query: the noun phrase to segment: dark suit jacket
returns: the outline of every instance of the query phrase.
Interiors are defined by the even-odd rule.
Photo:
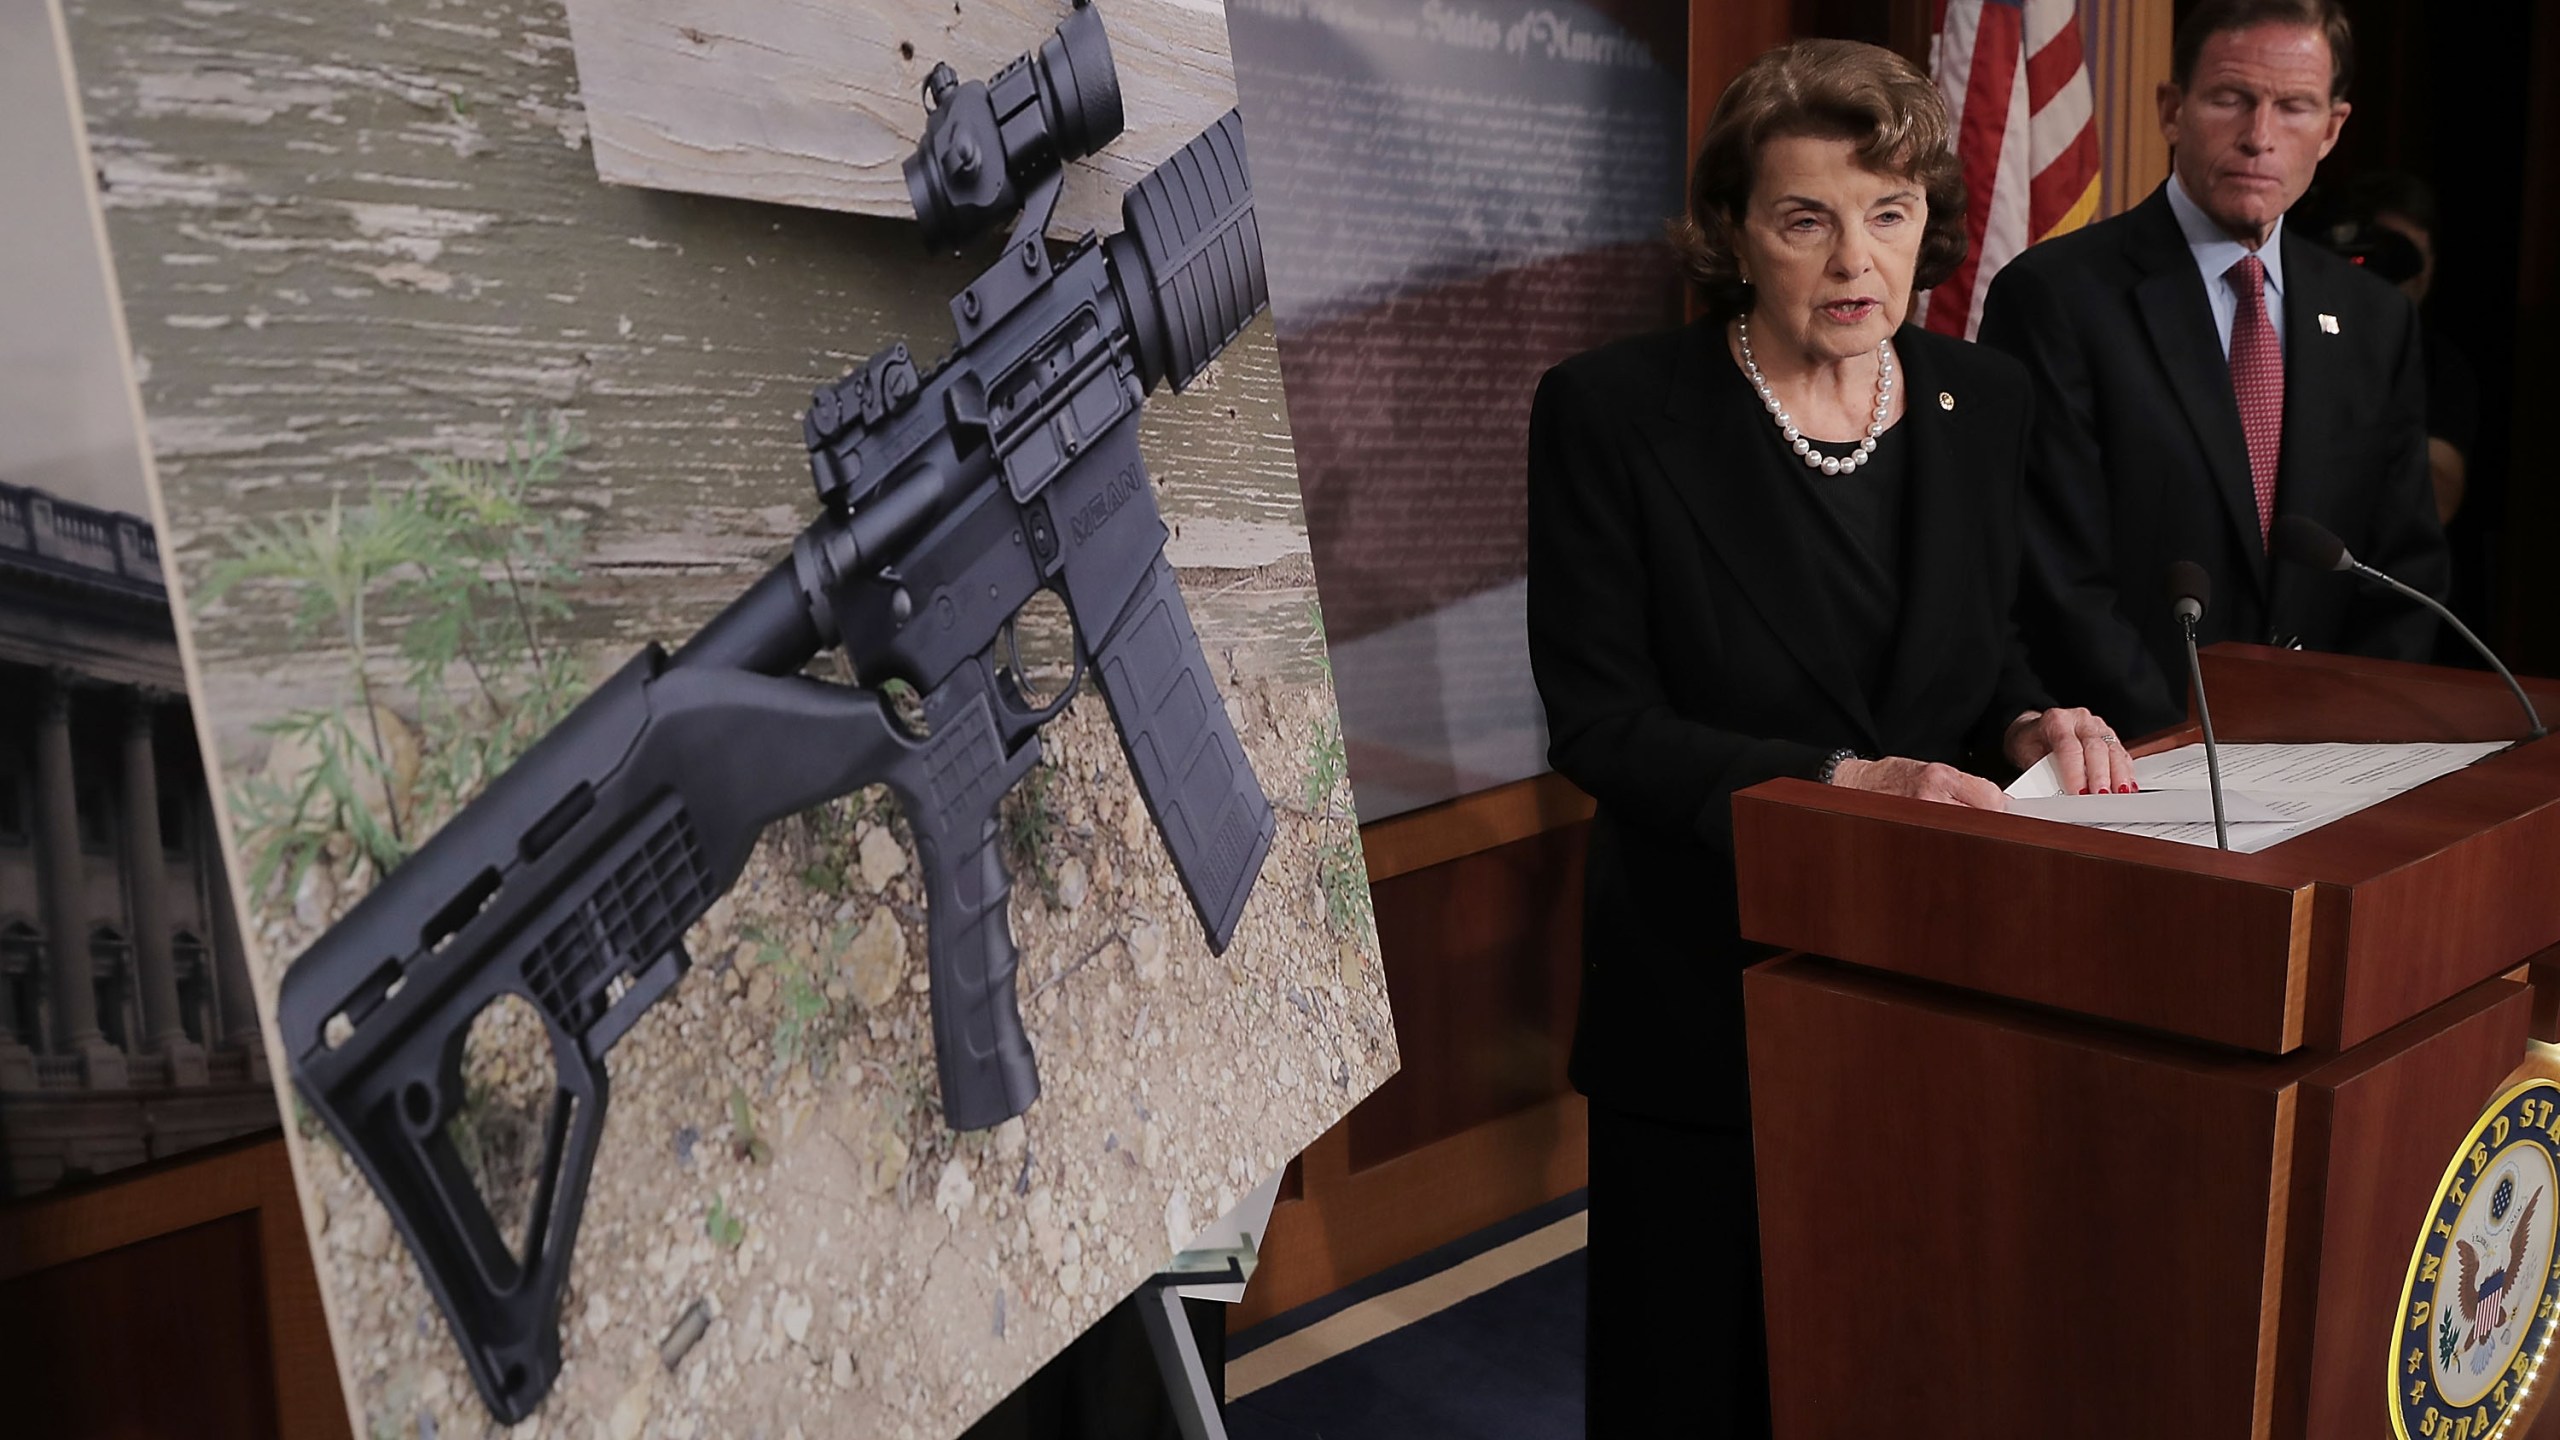
[[[1999,271],[1985,301],[1980,341],[2025,360],[2038,388],[2026,524],[2027,562],[2018,615],[2035,667],[2058,692],[2105,715],[2130,737],[2185,718],[2187,662],[2164,588],[2167,567],[2184,558],[2205,567],[2214,588],[2198,641],[2232,639],[2421,660],[2431,652],[2435,622],[2420,608],[2352,576],[2311,572],[2268,556],[2261,542],[2243,430],[2206,293],[2163,186],[2133,211],[2033,247]],[[2427,478],[2422,360],[2416,311],[2398,291],[2297,235],[2290,225],[2281,240],[2285,274],[2285,414],[2275,511],[2308,515],[2335,531],[2360,559],[2442,599],[2449,562]]]
[[[1580,1089],[1623,1109],[1729,1126],[1746,1123],[1739,971],[1752,955],[1738,936],[1730,807],[1733,792],[1773,776],[1811,776],[1834,748],[1952,762],[1992,747],[2012,717],[2046,703],[2010,622],[2019,557],[2017,510],[2032,396],[2026,378],[2009,358],[1908,327],[1897,337],[1908,404],[1901,626],[1881,694],[1866,695],[1833,628],[1826,576],[1813,570],[1811,532],[1828,519],[1725,347],[1722,326],[1704,324],[1618,343],[1565,361],[1542,379],[1530,422],[1528,623],[1531,660],[1549,723],[1551,764],[1598,800],[1586,876],[1584,983],[1573,1070]]]

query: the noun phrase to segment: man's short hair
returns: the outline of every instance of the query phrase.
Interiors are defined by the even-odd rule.
[[[2202,49],[2212,36],[2273,23],[2320,30],[2325,37],[2332,61],[2330,97],[2333,102],[2344,99],[2353,75],[2354,48],[2351,25],[2339,0],[2202,0],[2177,27],[2173,36],[2171,81],[2182,91],[2188,89]]]

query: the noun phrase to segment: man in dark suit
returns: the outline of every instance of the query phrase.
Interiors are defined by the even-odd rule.
[[[2039,392],[2029,463],[2025,564],[2017,615],[2035,666],[2056,694],[2105,714],[2130,736],[2180,722],[2186,713],[2184,645],[2161,586],[2170,563],[2184,558],[2204,566],[2215,587],[2199,636],[2422,660],[2431,650],[2435,622],[2419,608],[2348,575],[2314,573],[2271,557],[2264,540],[2274,516],[2304,514],[2329,527],[2364,561],[2441,598],[2449,583],[2446,550],[2429,487],[2419,320],[2405,296],[2283,226],[2347,119],[2352,36],[2335,0],[2206,0],[2178,30],[2159,115],[2173,152],[2172,178],[2132,211],[2029,249],[1999,273],[1987,295],[1978,338],[2026,360]]]

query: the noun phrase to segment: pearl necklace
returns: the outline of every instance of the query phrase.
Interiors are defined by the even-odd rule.
[[[1895,374],[1889,339],[1878,344],[1879,371],[1877,395],[1871,423],[1857,450],[1844,458],[1822,455],[1794,424],[1789,413],[1780,404],[1755,361],[1748,335],[1748,320],[1738,321],[1738,345],[1747,375],[1785,439],[1810,468],[1817,468],[1827,476],[1852,473],[1874,454],[1890,410]]]

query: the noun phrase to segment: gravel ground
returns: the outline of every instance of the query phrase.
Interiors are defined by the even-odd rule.
[[[1373,934],[1332,924],[1319,878],[1323,851],[1360,843],[1348,812],[1317,814],[1303,802],[1317,738],[1336,716],[1329,685],[1244,680],[1228,706],[1281,823],[1255,892],[1228,954],[1212,957],[1132,784],[1103,704],[1088,694],[1044,731],[1042,876],[1017,864],[1012,910],[1023,1012],[1044,1088],[1027,1115],[989,1132],[955,1136],[941,1124],[930,1039],[921,874],[881,791],[772,827],[736,889],[688,938],[695,969],[609,1056],[612,1097],[565,1302],[560,1382],[518,1435],[644,1437],[950,1436],[971,1422],[1395,1069],[1395,1040]],[[494,1434],[444,1323],[385,1212],[331,1139],[306,1120],[295,1142],[323,1289],[369,1437]],[[529,1006],[487,1011],[472,1033],[470,1143],[502,1220],[536,1159],[551,1064]],[[363,884],[316,868],[300,894],[261,916],[261,987],[272,999],[275,957],[296,954]],[[688,1350],[669,1341],[696,1309],[708,1322]]]

